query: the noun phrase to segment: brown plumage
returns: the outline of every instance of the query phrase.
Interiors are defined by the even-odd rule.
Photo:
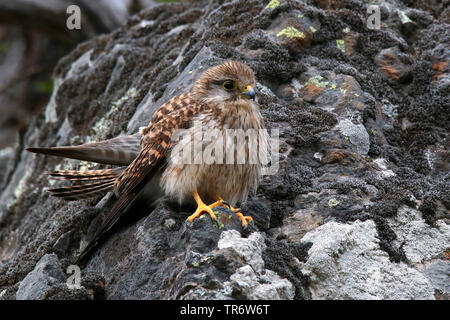
[[[206,211],[214,220],[215,216],[212,210],[215,206],[228,206],[238,215],[244,227],[252,218],[241,215],[240,210],[232,207],[239,201],[245,200],[251,187],[256,185],[261,167],[261,162],[249,163],[251,155],[247,147],[244,151],[245,163],[179,163],[180,155],[192,142],[195,135],[204,131],[210,132],[217,131],[219,136],[209,141],[201,141],[202,150],[212,146],[214,142],[222,141],[224,152],[228,152],[235,138],[226,136],[227,129],[258,129],[259,147],[264,157],[267,147],[267,136],[264,130],[265,126],[257,105],[254,101],[255,78],[251,69],[244,64],[234,61],[227,61],[220,65],[206,70],[196,82],[191,92],[174,97],[157,111],[148,126],[130,138],[113,139],[95,144],[90,144],[74,147],[44,148],[30,148],[29,151],[98,162],[127,166],[115,169],[99,170],[91,170],[86,172],[70,171],[55,171],[49,173],[51,177],[72,181],[73,186],[48,190],[54,195],[70,200],[93,196],[113,189],[118,199],[89,244],[79,256],[79,260],[94,247],[102,235],[107,232],[138,197],[145,197],[154,200],[163,192],[181,202],[196,200],[198,207],[196,212],[188,218],[189,223]],[[173,139],[180,129],[186,130],[179,140]],[[202,200],[217,201],[208,206]],[[136,138],[140,138],[140,145],[136,146]],[[236,154],[240,151],[231,150]]]

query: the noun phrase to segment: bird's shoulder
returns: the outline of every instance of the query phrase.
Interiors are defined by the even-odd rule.
[[[142,137],[140,143],[141,149],[138,155],[130,165],[126,169],[116,183],[115,188],[117,193],[121,194],[134,188],[144,176],[161,165],[172,146],[172,136],[177,129],[186,129],[190,127],[192,121],[200,113],[208,110],[208,106],[197,103],[190,94],[182,94],[171,99],[156,112],[152,120],[147,127],[141,130]]]
[[[173,133],[176,129],[184,129],[188,128],[193,119],[202,112],[207,112],[210,108],[208,105],[197,102],[194,98],[191,93],[186,93],[174,97],[159,108],[148,125],[148,126],[142,129],[141,147],[144,149],[147,145],[162,143],[168,143]]]

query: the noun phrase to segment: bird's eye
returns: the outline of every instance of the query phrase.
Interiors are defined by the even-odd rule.
[[[222,85],[222,86],[226,91],[230,91],[236,88],[235,82],[230,80],[225,81]]]

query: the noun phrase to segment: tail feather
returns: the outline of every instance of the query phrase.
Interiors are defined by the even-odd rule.
[[[67,170],[55,171],[47,172],[52,179],[65,180],[71,181],[72,185],[64,187],[50,189],[46,190],[53,196],[65,199],[66,200],[76,200],[85,199],[104,194],[109,191],[113,190],[115,181],[126,167],[120,167],[112,169],[90,170],[85,171]]]
[[[121,167],[117,168],[98,170],[88,170],[84,171],[70,170],[48,171],[45,173],[51,176],[51,179],[58,180],[67,180],[75,182],[76,181],[92,181],[101,180],[109,178],[115,178],[122,173],[125,167]]]
[[[51,194],[53,196],[65,199],[70,201],[75,200],[87,199],[93,197],[104,194],[107,192],[112,190],[114,185],[114,181],[110,181],[108,182],[104,182],[75,186],[71,186],[59,188],[51,189],[48,190]]]
[[[34,147],[26,148],[26,150],[30,152],[50,155],[68,158],[95,162],[104,164],[119,165],[128,165],[136,158],[140,151],[140,144],[141,134],[139,133],[129,136],[121,136],[107,140],[75,146],[71,146],[51,147],[47,148],[43,147]]]

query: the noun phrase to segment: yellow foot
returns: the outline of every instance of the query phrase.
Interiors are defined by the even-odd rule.
[[[198,206],[195,212],[187,218],[187,222],[191,223],[197,218],[201,216],[202,214],[207,213],[208,213],[213,221],[215,221],[216,217],[212,209],[214,207],[210,206],[207,206],[201,199],[197,191],[194,191],[193,194],[192,194]]]
[[[241,222],[243,228],[246,229],[248,223],[253,221],[252,217],[243,215],[240,208],[233,208],[229,203],[224,200],[219,196],[218,195],[218,200],[214,203],[209,206],[212,208],[218,206],[223,206],[227,207],[236,214],[239,219]]]
[[[247,224],[253,221],[252,217],[250,216],[244,216],[242,213],[240,208],[236,209],[230,207],[230,211],[231,209],[237,216],[240,219],[243,229],[245,229],[247,228]]]

